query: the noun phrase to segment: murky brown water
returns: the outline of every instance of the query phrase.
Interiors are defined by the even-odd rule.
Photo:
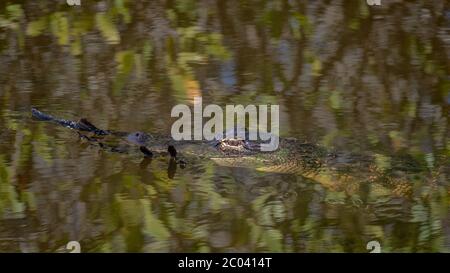
[[[366,252],[367,241],[379,240],[383,252],[450,252],[450,132],[449,128],[450,90],[450,8],[447,1],[382,1],[382,7],[369,7],[365,1],[155,1],[83,1],[80,7],[69,7],[62,1],[1,1],[0,9],[0,252],[63,252],[68,241],[79,240],[83,252],[236,252]],[[414,192],[408,196],[367,185],[356,191],[332,191],[320,184],[297,175],[268,174],[246,169],[221,167],[208,160],[177,170],[174,179],[168,178],[166,157],[156,160],[149,165],[142,164],[142,159],[124,154],[106,153],[80,142],[75,132],[54,125],[30,120],[30,106],[67,118],[85,117],[100,127],[119,130],[170,133],[172,107],[179,103],[190,103],[194,96],[202,96],[204,104],[280,104],[281,135],[305,139],[335,150],[376,155],[378,166],[387,167],[398,154],[419,163],[428,175],[407,178]]]

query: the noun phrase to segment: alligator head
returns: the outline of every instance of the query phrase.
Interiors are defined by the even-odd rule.
[[[225,138],[215,142],[214,145],[217,149],[223,153],[228,154],[243,154],[255,152],[260,151],[260,146],[257,142],[249,141],[243,139],[237,138]]]

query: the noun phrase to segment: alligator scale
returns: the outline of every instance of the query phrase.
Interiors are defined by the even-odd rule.
[[[279,147],[276,151],[264,152],[259,149],[260,142],[234,138],[227,138],[211,141],[174,141],[171,137],[141,132],[122,132],[99,129],[90,122],[83,118],[78,121],[60,119],[33,108],[31,111],[33,119],[52,122],[76,131],[81,139],[104,150],[114,152],[134,154],[148,158],[163,156],[170,156],[171,169],[178,165],[182,168],[191,161],[198,160],[212,160],[220,166],[248,168],[261,172],[289,174],[295,174],[319,183],[329,189],[336,191],[345,191],[351,193],[351,189],[363,183],[371,183],[388,188],[396,195],[407,196],[412,193],[412,184],[407,178],[410,172],[418,173],[424,171],[419,168],[412,168],[399,174],[398,170],[391,169],[387,170],[378,168],[373,157],[369,155],[360,155],[340,153],[333,153],[318,145],[308,143],[292,138],[280,138]]]

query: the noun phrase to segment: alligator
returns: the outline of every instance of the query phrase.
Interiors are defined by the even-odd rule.
[[[261,141],[252,141],[236,137],[230,138],[221,138],[211,141],[174,141],[171,137],[137,131],[132,133],[99,129],[85,118],[75,121],[61,119],[32,108],[31,113],[33,118],[42,121],[52,122],[76,131],[79,137],[91,144],[112,152],[129,153],[136,153],[146,158],[153,158],[159,156],[170,156],[169,175],[173,177],[173,171],[178,164],[183,169],[190,160],[209,159],[221,166],[246,168],[250,168],[260,172],[300,175],[305,178],[319,183],[325,187],[334,191],[345,191],[349,193],[363,183],[373,183],[389,189],[395,194],[401,196],[411,196],[413,183],[407,178],[410,173],[422,173],[426,172],[420,164],[413,164],[405,169],[405,162],[394,164],[388,169],[383,169],[378,167],[373,156],[331,152],[319,145],[292,138],[280,138],[279,147],[276,151],[264,152],[260,149]]]

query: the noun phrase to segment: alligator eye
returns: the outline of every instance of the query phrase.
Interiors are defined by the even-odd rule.
[[[139,133],[136,133],[135,136],[138,137],[139,137]]]

